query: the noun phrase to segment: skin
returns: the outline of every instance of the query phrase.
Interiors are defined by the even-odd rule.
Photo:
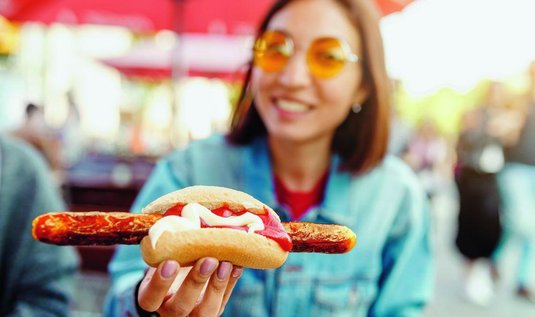
[[[346,14],[345,9],[332,0],[299,0],[289,4],[275,15],[268,25],[268,29],[280,30],[288,34],[294,42],[295,52],[284,69],[279,72],[264,72],[261,68],[254,67],[252,75],[252,88],[255,93],[255,105],[268,131],[268,138],[276,175],[292,190],[305,191],[310,190],[327,169],[330,161],[332,140],[336,129],[344,120],[351,110],[351,106],[355,103],[361,104],[367,94],[362,83],[362,69],[359,63],[348,63],[339,75],[326,79],[315,78],[309,71],[306,62],[306,50],[311,42],[320,37],[334,37],[346,40],[353,52],[361,56],[361,43],[359,31],[352,24]],[[297,103],[305,107],[306,111],[290,111],[280,108],[283,102]]]
[[[268,140],[272,157],[274,171],[291,190],[310,190],[328,168],[331,154],[331,144],[336,128],[344,121],[354,103],[362,104],[367,94],[362,82],[362,72],[360,64],[348,64],[340,74],[331,79],[316,79],[309,73],[306,63],[305,56],[309,43],[319,37],[330,36],[345,39],[354,53],[361,55],[360,33],[350,22],[343,8],[332,0],[296,0],[277,13],[270,22],[269,29],[283,30],[292,37],[296,48],[296,53],[290,60],[284,70],[276,73],[266,73],[257,68],[253,68],[252,88],[255,93],[255,103],[268,131]],[[242,269],[212,258],[205,258],[198,261],[189,273],[186,269],[180,269],[175,261],[166,261],[156,269],[149,269],[139,289],[138,300],[140,307],[148,311],[157,311],[162,317],[173,316],[216,316],[222,313],[236,283],[242,273]],[[284,111],[279,108],[280,100],[303,104],[307,110],[303,112]],[[177,285],[177,291],[172,291],[173,284]]]
[[[243,270],[239,267],[235,267],[229,262],[219,262],[214,258],[202,258],[191,268],[181,268],[176,261],[166,261],[160,264],[158,268],[149,268],[139,288],[138,301],[140,307],[147,311],[157,311],[161,317],[174,316],[218,316],[222,314],[232,291]],[[172,292],[176,284],[177,290]]]

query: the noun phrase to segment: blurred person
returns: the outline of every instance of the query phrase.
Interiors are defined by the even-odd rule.
[[[250,65],[229,134],[191,143],[187,148],[173,153],[160,161],[131,209],[136,213],[151,201],[162,195],[183,187],[199,184],[225,186],[246,192],[276,209],[283,221],[291,220],[343,224],[355,231],[360,240],[352,252],[340,255],[292,253],[282,268],[265,271],[239,268],[212,258],[200,259],[179,287],[170,288],[180,270],[176,261],[165,261],[156,268],[146,268],[137,246],[119,246],[110,265],[111,287],[105,309],[105,316],[148,316],[152,310],[160,316],[215,316],[223,312],[227,316],[420,316],[430,297],[433,277],[429,233],[429,215],[426,197],[413,172],[398,158],[387,155],[390,89],[385,67],[377,13],[371,1],[363,0],[288,0],[275,2],[261,24],[257,34],[254,63]],[[208,286],[204,296],[199,297],[207,280]]]
[[[509,143],[505,152],[506,165],[498,178],[500,191],[503,198],[503,212],[505,235],[496,257],[499,258],[504,245],[509,242],[516,242],[520,247],[520,255],[515,280],[516,292],[518,296],[535,303],[534,285],[535,245],[535,62],[530,65],[530,87],[527,106],[520,120],[515,120],[518,116],[509,117],[507,122],[519,122],[518,129],[509,129]]]
[[[59,131],[62,148],[62,165],[66,168],[71,167],[80,161],[85,151],[85,142],[81,127],[80,112],[74,98],[73,92],[69,91],[67,95],[68,105],[67,115],[63,124]]]
[[[402,85],[400,80],[392,80],[392,85],[393,89],[392,96],[393,104],[391,108],[391,119],[389,133],[388,153],[401,157],[405,157],[409,147],[410,142],[412,139],[415,131],[406,119],[402,115],[399,108],[396,105],[397,95],[401,89]]]
[[[15,137],[23,140],[31,145],[36,149],[43,154],[49,165],[52,170],[57,172],[61,167],[61,161],[60,142],[57,141],[48,129],[45,122],[42,108],[32,103],[28,103],[25,109],[25,120],[19,128],[11,132],[11,135]]]
[[[482,105],[464,114],[460,133],[457,145],[457,162],[455,174],[455,179],[459,195],[459,209],[456,239],[456,247],[465,259],[467,264],[464,291],[467,298],[474,303],[482,305],[490,304],[494,291],[494,284],[493,277],[497,275],[495,265],[491,257],[497,246],[501,236],[500,205],[500,196],[498,191],[497,174],[504,166],[504,157],[502,140],[496,132],[496,122],[500,122],[502,110],[505,102],[505,88],[500,82],[491,84]]]
[[[448,145],[445,139],[439,133],[437,129],[436,124],[431,118],[425,118],[421,123],[408,142],[406,150],[400,154],[404,159],[416,172],[421,183],[426,191],[428,197],[432,199],[437,194],[444,182],[443,167],[448,157]]]
[[[408,123],[400,114],[398,110],[394,108],[392,112],[388,149],[388,153],[400,157],[405,157],[409,148],[410,143],[413,138],[414,132],[412,127]]]
[[[78,260],[73,248],[47,245],[33,239],[31,232],[31,221],[42,212],[65,210],[56,187],[51,182],[45,162],[39,154],[29,146],[19,141],[0,136],[0,316],[69,316],[69,301],[74,289],[74,278]]]

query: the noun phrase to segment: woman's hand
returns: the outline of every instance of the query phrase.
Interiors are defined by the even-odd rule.
[[[156,312],[162,317],[197,316],[218,316],[222,314],[232,291],[243,270],[241,267],[234,267],[230,262],[219,262],[214,258],[202,258],[191,268],[180,269],[179,263],[172,261],[166,261],[160,264],[158,268],[149,269],[140,285],[137,299],[140,308],[149,312]]]

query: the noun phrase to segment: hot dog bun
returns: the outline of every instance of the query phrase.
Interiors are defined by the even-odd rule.
[[[160,238],[154,250],[148,236],[142,239],[140,246],[143,258],[147,264],[155,267],[163,261],[172,259],[184,266],[189,266],[199,259],[205,257],[214,257],[221,261],[227,261],[239,266],[260,269],[273,269],[279,267],[286,261],[288,254],[274,241],[258,234],[249,234],[245,232],[231,229],[209,228],[169,233],[164,233]]]
[[[241,211],[244,209],[256,214],[263,214],[265,209],[269,210],[280,220],[277,214],[269,207],[250,195],[243,192],[224,187],[212,186],[191,186],[167,194],[160,197],[147,205],[142,211],[142,213],[165,213],[171,207],[177,204],[197,203],[202,205],[211,210],[224,206],[226,206],[233,211]]]
[[[288,254],[277,242],[260,234],[247,232],[229,228],[204,228],[179,231],[164,231],[157,241],[154,248],[150,236],[146,236],[141,242],[141,251],[144,261],[151,266],[156,266],[164,260],[175,260],[183,266],[191,265],[202,257],[214,257],[221,261],[227,261],[239,266],[260,269],[271,269],[279,267],[286,261]],[[163,196],[152,202],[143,209],[143,213],[156,213],[163,214],[170,208],[178,204],[185,205],[192,203],[197,203],[211,210],[223,207],[235,212],[242,212],[246,210],[254,214],[259,215],[270,213],[280,226],[281,230],[286,234],[279,218],[272,209],[251,196],[242,192],[222,187],[208,186],[194,186],[182,189]]]

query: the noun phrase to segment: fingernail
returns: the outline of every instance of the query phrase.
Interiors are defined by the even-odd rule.
[[[243,271],[243,268],[239,267],[235,267],[232,272],[232,277],[234,278],[238,278],[242,275]]]
[[[174,261],[167,261],[163,264],[160,274],[162,278],[167,279],[173,276],[176,272],[178,268],[178,263]]]
[[[212,258],[208,258],[204,260],[200,267],[200,271],[199,269],[200,274],[205,275],[210,275],[216,268],[218,263],[216,259]]]
[[[227,278],[229,275],[232,268],[232,264],[228,262],[221,262],[218,269],[217,273],[217,277],[222,280]]]

